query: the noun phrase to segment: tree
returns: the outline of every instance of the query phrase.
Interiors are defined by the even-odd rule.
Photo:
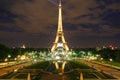
[[[0,59],[5,59],[8,55],[10,51],[10,49],[4,45],[0,44]]]

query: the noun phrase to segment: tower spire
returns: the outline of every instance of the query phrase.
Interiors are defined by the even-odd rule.
[[[58,31],[62,32],[63,31],[62,24],[62,7],[61,0],[60,0],[59,5],[59,9],[58,7],[59,11],[58,22]]]
[[[61,3],[62,5],[62,1],[60,0],[59,2],[59,6],[62,6]]]

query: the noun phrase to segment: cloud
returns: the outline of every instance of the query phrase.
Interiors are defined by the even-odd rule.
[[[102,13],[100,17],[101,17],[104,22],[109,23],[107,24],[113,27],[119,28],[120,30],[120,21],[119,23],[120,19],[120,11],[116,10],[112,11],[114,10],[109,10],[105,11],[103,14]]]
[[[0,0],[0,10],[1,8],[4,9],[11,9],[9,8],[13,5],[14,1],[15,0],[8,1],[10,0]]]
[[[111,4],[120,3],[120,1],[118,0],[94,0],[99,4],[110,5]]]
[[[22,28],[16,27],[13,25],[14,26],[9,26],[9,24],[7,25],[0,25],[0,32],[12,32],[10,33],[17,32],[24,32],[24,30]]]
[[[53,16],[54,10],[53,12],[51,11],[49,6],[45,6],[48,5],[49,5],[51,4],[47,2],[49,1],[44,1],[36,0],[32,3],[26,2],[23,3],[25,4],[20,3],[16,3],[18,4],[13,6],[11,10],[13,10],[11,11],[17,14],[17,15],[24,16],[24,17],[19,18],[15,19],[16,23],[17,26],[18,24],[18,26],[23,28],[27,31],[26,32],[30,33],[41,32],[46,32],[44,31],[49,29],[46,29],[46,26],[50,25],[48,24],[53,24],[55,21],[57,25],[57,15],[55,16]]]
[[[2,9],[0,9],[0,24],[9,23],[14,23],[14,18],[15,18],[19,17],[15,14],[14,14],[9,11]]]
[[[65,31],[76,31],[80,28],[79,27],[77,24],[66,23],[65,22],[63,27]]]

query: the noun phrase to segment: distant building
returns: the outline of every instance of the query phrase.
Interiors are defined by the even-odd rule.
[[[24,45],[24,44],[20,47],[24,49],[27,47]]]

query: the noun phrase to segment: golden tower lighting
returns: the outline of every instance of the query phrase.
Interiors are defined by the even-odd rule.
[[[69,49],[67,45],[67,41],[66,43],[63,30],[62,21],[62,9],[61,0],[60,0],[58,10],[59,10],[58,21],[58,27],[55,40],[53,45],[51,49],[51,51],[53,54],[55,50],[60,46],[67,52],[68,50],[69,52]]]

